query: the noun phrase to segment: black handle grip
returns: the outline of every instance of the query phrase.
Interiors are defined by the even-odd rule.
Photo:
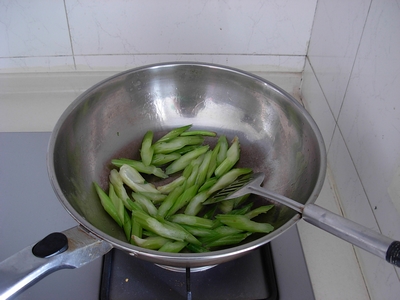
[[[386,261],[398,267],[400,267],[400,241],[394,241],[388,248],[388,249],[386,253]]]

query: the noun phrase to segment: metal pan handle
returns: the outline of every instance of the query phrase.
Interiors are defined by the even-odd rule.
[[[87,233],[81,226],[76,226],[60,233],[53,233],[46,237],[41,241],[22,250],[0,263],[0,300],[7,299],[18,294],[49,274],[60,269],[71,268],[78,268],[102,256],[112,249],[112,245]]]
[[[302,216],[304,220],[344,240],[384,259],[388,262],[400,268],[400,242],[391,239],[368,228],[331,212],[315,204],[306,204],[303,209]]]

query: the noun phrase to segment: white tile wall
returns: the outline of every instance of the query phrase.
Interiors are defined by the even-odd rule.
[[[312,23],[317,0],[267,0],[259,1],[251,0],[244,2],[239,0],[191,1],[172,0],[168,1],[151,0],[145,1],[50,0],[20,1],[5,0],[0,2],[0,72],[22,72],[88,70],[118,70],[155,62],[177,60],[190,60],[220,63],[260,71],[302,71],[311,31]]]
[[[321,128],[331,129],[333,116],[336,124],[328,153],[328,159],[334,178],[344,215],[353,220],[400,241],[400,141],[399,137],[400,127],[399,107],[400,81],[400,7],[398,1],[391,0],[345,1],[318,0],[308,56],[310,67],[306,67],[303,79],[302,91],[304,104],[309,107]],[[400,282],[399,269],[391,266],[384,261],[357,249],[357,253],[371,299],[397,299],[400,294]],[[318,99],[310,98],[315,94],[316,86],[320,87],[321,93],[317,94]],[[326,104],[331,108],[331,117],[327,117]],[[314,74],[315,80],[310,80]]]

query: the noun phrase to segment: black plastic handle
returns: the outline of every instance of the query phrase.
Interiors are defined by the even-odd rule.
[[[386,261],[398,267],[400,267],[400,241],[394,241],[388,248],[387,252],[386,253]]]

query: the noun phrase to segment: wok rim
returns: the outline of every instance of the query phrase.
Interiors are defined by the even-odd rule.
[[[115,248],[125,251],[134,256],[149,260],[155,259],[158,264],[161,261],[164,265],[176,266],[178,261],[182,264],[196,264],[202,266],[215,264],[215,260],[223,258],[227,261],[231,257],[233,258],[246,253],[271,241],[283,233],[294,225],[302,218],[300,214],[296,214],[284,224],[270,233],[245,244],[224,249],[203,253],[169,253],[141,248],[113,237],[105,233],[93,225],[77,212],[65,197],[55,175],[54,156],[54,148],[61,128],[65,121],[71,113],[81,102],[85,100],[87,94],[106,83],[118,77],[137,72],[149,69],[182,66],[194,66],[208,68],[214,68],[244,76],[261,82],[281,94],[295,105],[305,117],[316,137],[320,151],[320,165],[318,177],[314,186],[311,194],[308,199],[304,204],[314,203],[317,199],[321,190],[326,176],[327,162],[325,144],[321,132],[316,123],[309,113],[292,95],[273,83],[255,74],[232,67],[210,63],[188,62],[166,62],[146,65],[119,72],[101,81],[90,87],[76,98],[64,111],[56,123],[49,140],[46,159],[48,175],[51,185],[58,199],[69,214],[87,231],[101,240],[108,242]]]

